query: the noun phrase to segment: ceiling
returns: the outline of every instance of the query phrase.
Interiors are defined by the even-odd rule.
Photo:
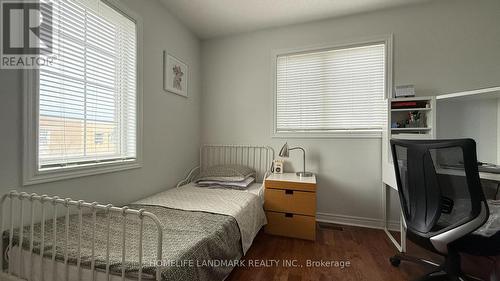
[[[306,22],[382,9],[399,6],[429,1],[430,0],[160,0],[167,8],[173,14],[201,38],[205,39],[266,28]]]

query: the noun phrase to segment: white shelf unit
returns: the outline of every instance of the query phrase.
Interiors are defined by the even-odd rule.
[[[436,97],[410,97],[408,98],[391,98],[387,100],[387,119],[386,128],[384,128],[382,140],[382,160],[383,180],[385,184],[396,187],[396,183],[392,161],[392,157],[390,145],[390,139],[432,139],[436,138]],[[391,124],[394,122],[398,122],[403,123],[408,117],[408,113],[416,111],[420,112],[421,116],[424,120],[421,122],[422,127],[410,127],[392,128]],[[398,108],[392,108],[392,102],[416,102],[417,105]]]
[[[394,135],[402,133],[425,134],[429,138],[434,138],[433,130],[435,119],[435,97],[413,97],[411,98],[397,98],[389,99],[388,103],[389,109],[388,123],[390,138]],[[405,121],[409,119],[408,115],[415,112],[418,113],[421,119],[419,124],[413,125],[416,127],[409,126]],[[414,105],[410,105],[393,108],[394,103],[414,103]],[[399,123],[400,127],[393,127],[395,122]]]
[[[400,240],[398,242],[389,231],[388,226],[388,212],[389,208],[388,203],[390,192],[387,190],[397,190],[397,186],[391,151],[390,142],[391,138],[400,139],[431,139],[435,138],[436,118],[436,101],[434,97],[413,97],[409,98],[397,98],[387,99],[387,121],[382,134],[382,155],[381,160],[382,164],[383,196],[382,200],[383,204],[384,230],[390,239],[400,252],[406,252],[406,231],[404,227],[403,219],[400,220],[401,228]],[[421,124],[421,128],[392,128],[391,124],[395,121],[401,122],[407,118],[409,113],[416,111],[421,112],[421,118],[425,118]],[[417,104],[411,107],[392,108],[392,102],[417,102]]]

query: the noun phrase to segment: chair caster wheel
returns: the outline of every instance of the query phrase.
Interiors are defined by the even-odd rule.
[[[390,257],[389,260],[392,266],[397,267],[400,265],[401,261],[399,258],[392,256],[394,257]]]

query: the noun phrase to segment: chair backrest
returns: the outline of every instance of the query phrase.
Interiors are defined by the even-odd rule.
[[[476,145],[474,140],[470,139],[444,140],[395,140],[391,140],[391,145],[400,201],[407,227],[410,231],[422,237],[431,237],[472,221],[480,215],[482,206],[487,206],[485,197],[482,190],[477,166]]]

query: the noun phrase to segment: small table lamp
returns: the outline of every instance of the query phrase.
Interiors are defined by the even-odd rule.
[[[281,157],[288,158],[289,156],[289,151],[298,149],[302,150],[303,154],[303,171],[301,172],[296,172],[296,175],[302,177],[309,177],[313,176],[313,173],[309,172],[306,172],[305,163],[305,150],[301,147],[292,147],[290,148],[286,142],[281,149],[279,153],[280,158]]]

